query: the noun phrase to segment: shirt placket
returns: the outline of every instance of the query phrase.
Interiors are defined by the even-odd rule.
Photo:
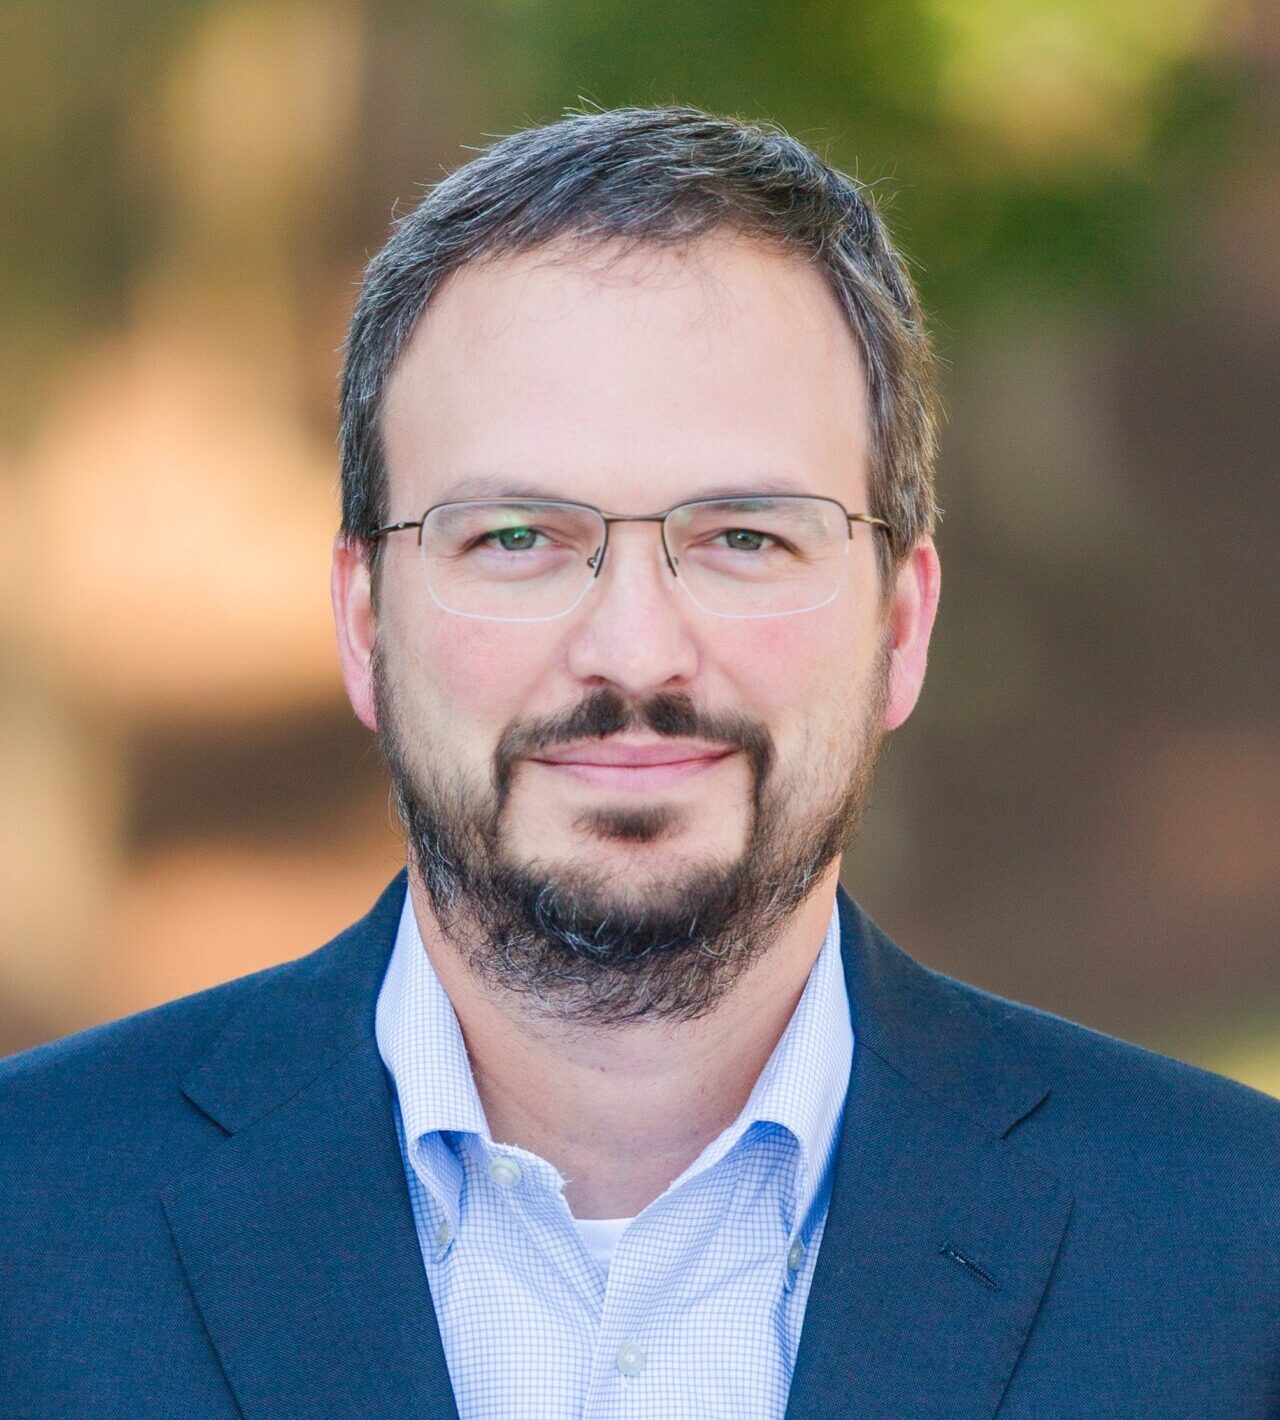
[[[571,1213],[563,1194],[563,1182],[551,1164],[521,1149],[487,1146],[475,1139],[473,1167],[484,1179],[483,1186],[491,1189],[493,1206],[506,1208],[526,1234],[534,1254],[572,1290],[593,1325],[597,1326],[604,1302],[605,1290],[601,1269],[591,1260],[575,1230]]]
[[[659,1199],[631,1223],[619,1241],[610,1266],[591,1369],[591,1381],[583,1410],[583,1420],[668,1420],[674,1397],[700,1385],[698,1364],[682,1348],[673,1318],[663,1312],[670,1307],[669,1290],[663,1281],[681,1274],[692,1253],[704,1254],[719,1228],[720,1211],[711,1200],[716,1191],[726,1189],[734,1207],[745,1176],[737,1154],[732,1150],[709,1168],[685,1180],[676,1191]]]

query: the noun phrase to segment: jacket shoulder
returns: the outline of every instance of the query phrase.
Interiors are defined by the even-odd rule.
[[[1027,1112],[1005,1134],[1009,1143],[1066,1183],[1083,1206],[1095,1205],[1139,1219],[1245,1236],[1270,1238],[1280,1248],[1280,1100],[1208,1070],[1160,1054],[1026,1004],[1014,1002],[921,967],[952,1020],[968,1018],[974,1031],[992,1044],[999,1060],[1014,1061],[1043,1085]]]
[[[201,1072],[209,1061],[225,1062],[227,1075],[259,1084],[328,1057],[372,1029],[371,1010],[404,893],[403,873],[390,884],[370,913],[324,946],[300,958],[36,1048],[0,1061],[0,1177],[11,1170],[18,1176],[34,1155],[78,1160],[170,1148],[183,1137],[223,1124],[218,1108],[205,1108],[210,1092]]]
[[[943,985],[1024,1060],[1038,1069],[1062,1104],[1088,1111],[1095,1120],[1120,1110],[1131,1124],[1142,1118],[1173,1132],[1187,1125],[1197,1130],[1209,1127],[1229,1133],[1239,1130],[1255,1146],[1267,1140],[1280,1147],[1280,1100],[1207,1069],[1162,1054],[1044,1010],[932,973]]]
[[[1063,1182],[1084,1206],[1089,1201],[1150,1219],[1181,1211],[1181,1221],[1246,1230],[1251,1226],[1280,1246],[1280,1102],[1256,1090],[1024,1003],[1008,1000],[923,965],[898,947],[851,899],[840,902],[848,952],[845,965],[857,1042],[935,1100]]]
[[[178,1091],[185,1074],[217,1040],[227,1025],[257,994],[288,986],[291,979],[314,968],[315,959],[334,949],[330,945],[310,955],[36,1047],[0,1061],[0,1172],[5,1158],[57,1147],[58,1141],[112,1134],[144,1121],[153,1128],[182,1105]]]

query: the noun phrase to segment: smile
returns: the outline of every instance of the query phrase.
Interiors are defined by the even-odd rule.
[[[733,749],[688,743],[666,743],[654,745],[615,743],[575,747],[530,760],[542,768],[595,787],[633,791],[650,791],[680,784],[707,772],[735,753]]]

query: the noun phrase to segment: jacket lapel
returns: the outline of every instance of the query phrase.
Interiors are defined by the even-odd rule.
[[[841,893],[842,946],[855,1028],[855,1054],[829,1213],[808,1303],[788,1412],[789,1420],[901,1420],[990,1420],[1004,1394],[1048,1283],[1071,1208],[1065,1189],[1006,1140],[1014,1126],[1041,1103],[1048,1092],[1001,1038],[998,1028],[972,1005],[973,996],[907,958]]]
[[[390,1088],[373,1036],[373,1011],[405,889],[401,875],[366,919],[326,950],[296,965],[294,989],[265,988],[230,1024],[212,1054],[186,1082],[187,1097],[227,1131],[200,1166],[165,1190],[162,1199],[170,1229],[201,1316],[246,1420],[297,1416],[312,1420],[456,1420],[456,1411],[413,1223],[396,1134]]]

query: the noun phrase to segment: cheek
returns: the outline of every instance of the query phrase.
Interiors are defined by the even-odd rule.
[[[782,764],[829,762],[856,736],[865,697],[866,680],[875,649],[871,628],[850,625],[849,615],[813,615],[741,623],[717,642],[717,658],[745,712],[767,724]]]
[[[825,699],[833,683],[848,684],[852,637],[843,622],[816,615],[742,621],[717,639],[717,659],[747,701],[762,713],[787,718],[804,718],[816,702]]]
[[[460,739],[474,728],[501,729],[526,705],[535,686],[546,677],[546,661],[541,658],[527,628],[450,616],[434,620],[416,639],[412,674],[439,715],[445,735]]]

